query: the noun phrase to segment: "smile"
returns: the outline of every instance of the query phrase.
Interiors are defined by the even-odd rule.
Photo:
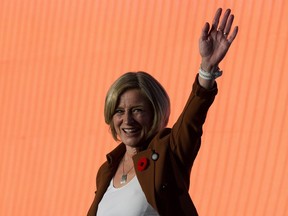
[[[127,134],[134,134],[140,131],[138,130],[140,129],[134,128],[123,128],[125,129],[121,129]]]

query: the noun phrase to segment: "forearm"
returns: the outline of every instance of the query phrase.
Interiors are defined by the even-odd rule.
[[[174,125],[171,133],[173,138],[171,142],[172,148],[175,152],[181,162],[187,167],[192,166],[194,160],[197,154],[199,148],[201,135],[202,135],[202,127],[205,121],[208,110],[211,105],[212,104],[217,93],[217,84],[215,83],[214,87],[207,91],[204,87],[200,86],[199,79],[199,75],[197,75],[196,79],[193,85],[193,89],[187,102],[180,116],[177,121]]]

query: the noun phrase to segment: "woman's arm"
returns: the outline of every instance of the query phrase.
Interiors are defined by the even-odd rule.
[[[171,149],[173,150],[174,154],[182,164],[183,168],[187,170],[187,175],[189,173],[200,146],[202,133],[202,127],[205,121],[207,113],[217,93],[217,86],[214,79],[222,73],[214,73],[219,70],[218,66],[225,56],[237,34],[239,27],[235,27],[233,31],[229,36],[234,17],[231,13],[231,9],[227,9],[220,23],[219,22],[222,10],[220,7],[216,12],[216,13],[210,29],[210,24],[206,23],[203,28],[199,42],[199,48],[202,59],[200,71],[194,83],[192,92],[182,113],[172,128],[171,141]]]

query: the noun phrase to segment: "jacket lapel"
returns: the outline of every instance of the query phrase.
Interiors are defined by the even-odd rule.
[[[133,160],[136,174],[139,182],[145,195],[147,200],[150,204],[152,206],[157,210],[157,207],[155,197],[155,166],[154,162],[151,158],[151,157],[153,153],[152,149],[148,149],[138,153],[138,154],[133,157]],[[145,162],[146,160],[147,164],[145,166]]]

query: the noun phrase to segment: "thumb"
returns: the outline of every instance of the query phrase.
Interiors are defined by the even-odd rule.
[[[200,40],[204,41],[202,40],[207,40],[209,35],[209,30],[210,26],[208,22],[206,22],[202,29],[202,31],[200,39]]]

